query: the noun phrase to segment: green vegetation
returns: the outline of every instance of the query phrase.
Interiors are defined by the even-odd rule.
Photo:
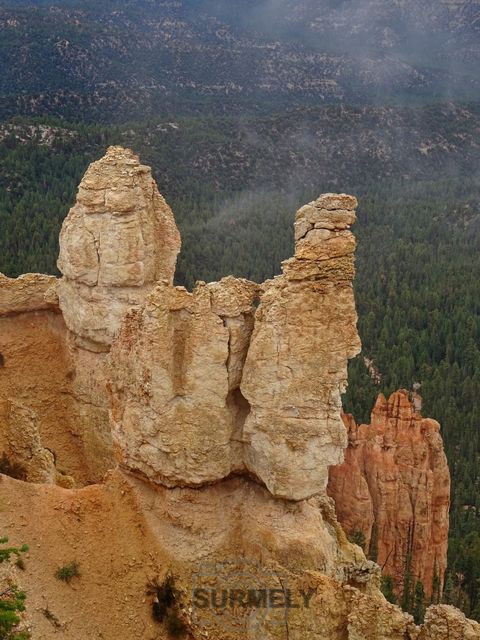
[[[98,155],[98,150],[107,144],[105,134],[94,128],[89,128],[88,135],[84,137],[82,128],[73,130],[63,127],[58,133],[58,138],[53,147],[38,144],[40,135],[39,131],[26,143],[19,142],[13,132],[0,143],[0,164],[2,168],[0,176],[0,226],[1,232],[0,271],[8,274],[34,271],[54,273],[58,249],[58,231],[69,205],[73,203],[78,182],[88,163]],[[83,138],[83,144],[75,148],[75,137],[69,138],[69,131]]]
[[[25,606],[26,594],[20,590],[14,585],[9,585],[0,589],[0,640],[26,640],[30,638],[30,634],[24,631],[19,631],[19,625],[21,621],[20,614],[25,611]],[[0,565],[9,561],[12,555],[17,557],[17,559],[21,558],[21,554],[28,551],[28,546],[24,545],[20,548],[6,546],[8,542],[8,538],[0,538]]]
[[[366,540],[364,535],[362,531],[356,530],[355,529],[348,537],[348,538],[350,542],[359,546],[364,550],[365,550],[366,544]]]
[[[18,556],[15,562],[15,566],[19,569],[23,571],[26,569],[26,565],[23,557],[22,556]]]
[[[68,584],[75,578],[81,576],[80,571],[79,562],[73,561],[58,568],[55,573],[55,577],[60,580]]]
[[[381,575],[381,590],[383,594],[388,601],[393,604],[397,604],[397,599],[394,592],[394,581],[391,575]]]
[[[419,581],[416,581],[414,589],[412,613],[415,623],[418,625],[423,623],[426,609],[426,602],[423,584]]]

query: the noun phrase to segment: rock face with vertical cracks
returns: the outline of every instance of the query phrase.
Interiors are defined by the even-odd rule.
[[[73,478],[58,471],[55,465],[55,455],[51,450],[43,446],[36,418],[36,414],[30,409],[17,402],[8,400],[0,400],[0,422],[2,426],[0,433],[0,449],[3,463],[0,467],[4,473],[9,472],[19,479],[34,483],[57,484],[67,487],[73,486]]]
[[[149,167],[140,164],[138,157],[128,150],[120,147],[110,147],[104,157],[90,165],[79,187],[76,203],[64,221],[60,237],[60,251],[58,266],[63,275],[58,288],[61,309],[68,327],[80,345],[94,351],[107,351],[127,310],[140,305],[158,280],[172,284],[176,260],[180,247],[180,237],[171,210],[159,193]]]
[[[306,222],[305,234],[297,238],[295,257],[283,264],[283,275],[261,285],[230,277],[208,285],[200,282],[192,293],[162,282],[149,296],[143,308],[128,313],[110,353],[111,411],[114,438],[122,465],[166,486],[192,486],[223,479],[233,472],[246,471],[261,480],[272,494],[297,501],[325,491],[329,464],[340,462],[347,442],[340,414],[340,395],[347,382],[347,360],[360,350],[352,286],[354,239],[347,227],[354,221],[356,200],[349,196],[327,194],[298,211],[296,224]]]
[[[244,407],[239,389],[240,380],[253,323],[253,302],[258,293],[258,286],[251,282],[231,277],[209,285],[199,283],[192,294],[181,288],[161,284],[153,291],[142,309],[128,313],[110,355],[110,371],[112,398],[111,418],[115,440],[122,464],[129,469],[141,472],[150,479],[165,485],[196,485],[221,479],[242,467],[242,447],[241,436]]]
[[[393,576],[397,592],[401,593],[407,571],[412,577],[413,586],[417,580],[421,580],[428,598],[434,592],[441,593],[447,561],[450,493],[450,476],[438,423],[415,412],[407,391],[397,391],[387,400],[380,394],[372,413],[371,425],[358,425],[350,414],[344,417],[349,441],[344,463],[330,469],[328,494],[335,499],[337,516],[347,533],[361,532],[365,538],[367,550],[372,550],[385,574]]]
[[[356,199],[350,196],[326,194],[297,212],[295,227],[296,237],[295,257],[283,263],[283,275],[265,283],[242,379],[241,390],[251,407],[244,429],[247,469],[262,479],[273,495],[299,500],[324,491],[327,482],[328,466],[343,460],[343,451],[346,445],[345,429],[341,420],[341,394],[347,386],[347,361],[359,352],[360,344],[356,328],[356,315],[352,284],[354,272],[353,259],[355,240],[348,228],[355,220]]]

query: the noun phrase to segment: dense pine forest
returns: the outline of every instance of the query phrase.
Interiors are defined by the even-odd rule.
[[[459,120],[447,106],[429,112],[430,137],[435,140],[440,130],[452,152],[433,151],[435,163],[429,155],[414,153],[403,139],[404,148],[378,161],[378,145],[363,120],[362,129],[372,148],[348,145],[335,110],[302,114],[302,130],[298,128],[299,118],[281,117],[241,123],[210,121],[151,122],[114,128],[85,125],[68,125],[57,120],[29,121],[18,119],[2,124],[0,148],[0,271],[12,276],[29,271],[56,273],[59,229],[86,166],[112,143],[128,144],[153,166],[160,188],[173,208],[182,233],[183,245],[177,271],[177,282],[191,288],[197,279],[214,280],[230,273],[259,281],[279,273],[281,261],[293,253],[292,222],[296,208],[324,191],[339,190],[357,194],[360,204],[355,232],[358,239],[356,293],[363,352],[350,366],[350,386],[343,402],[358,420],[367,421],[377,393],[420,385],[424,415],[440,420],[452,475],[452,499],[449,565],[444,600],[462,608],[468,615],[480,619],[480,261],[480,179],[476,172],[477,146],[465,143],[465,131],[459,133]],[[321,118],[328,122],[333,151],[328,166],[307,135]],[[371,380],[363,358],[373,359],[381,380]],[[377,122],[380,114],[370,113],[363,117]],[[277,131],[281,131],[283,146],[277,143]],[[464,156],[454,166],[453,161],[460,152]],[[468,118],[470,125],[477,112],[471,111]],[[386,134],[380,139],[385,153]],[[363,152],[361,164],[354,161]]]

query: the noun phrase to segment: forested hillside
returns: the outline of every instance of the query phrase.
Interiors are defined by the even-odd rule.
[[[354,3],[337,0],[243,0],[233,3],[228,0],[70,0],[66,1],[42,0],[0,0],[0,116],[31,115],[58,115],[75,121],[120,122],[174,112],[180,115],[223,114],[278,111],[281,106],[355,103],[359,104],[412,103],[451,99],[478,99],[480,95],[478,35],[478,0],[406,2],[392,3],[364,0]]]

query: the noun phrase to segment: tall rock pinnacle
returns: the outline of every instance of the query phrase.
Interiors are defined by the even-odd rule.
[[[104,157],[90,165],[79,187],[77,200],[64,222],[60,237],[60,252],[58,266],[63,276],[58,288],[61,309],[68,327],[82,346],[95,350],[108,350],[126,311],[142,303],[154,284],[160,280],[172,284],[177,256],[180,248],[180,237],[172,212],[159,192],[148,167],[140,164],[138,157],[129,150],[111,146]]]
[[[442,592],[444,575],[447,564],[450,492],[450,476],[438,422],[416,413],[406,390],[392,393],[388,400],[380,394],[372,411],[371,425],[357,425],[351,414],[344,416],[349,441],[344,464],[330,468],[328,494],[335,499],[338,519],[348,534],[363,533],[366,547],[383,568],[384,573],[393,577],[397,593],[401,593],[406,579],[410,580],[412,589],[417,580],[422,582],[427,596],[437,596]]]
[[[297,211],[295,226],[296,244],[294,257],[283,264],[283,275],[265,283],[240,387],[251,407],[244,429],[247,467],[262,479],[273,494],[288,498],[301,499],[325,490],[329,466],[341,462],[347,442],[341,416],[341,394],[347,385],[347,361],[360,351],[360,342],[356,327],[357,320],[353,290],[355,238],[348,228],[355,220],[356,198],[345,195],[326,194]]]

